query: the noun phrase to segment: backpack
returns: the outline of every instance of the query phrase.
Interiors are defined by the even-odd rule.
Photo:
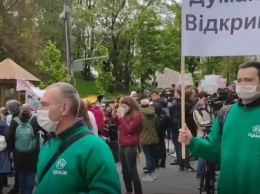
[[[162,122],[169,120],[167,119],[171,117],[170,116],[169,108],[167,107],[163,107],[161,112],[159,120]]]
[[[18,125],[17,129],[16,127],[15,142],[15,147],[17,151],[23,153],[27,153],[31,152],[37,148],[37,138],[35,138],[34,131],[32,126],[30,123],[34,116],[31,116],[27,123],[22,123],[20,119],[18,117],[14,118],[14,121],[16,121]]]
[[[223,134],[223,127],[227,116],[229,112],[233,105],[226,105],[228,106],[224,106],[219,112],[219,125],[220,131],[219,131],[222,136]]]
[[[0,152],[6,149],[7,145],[5,137],[6,136],[0,135]]]

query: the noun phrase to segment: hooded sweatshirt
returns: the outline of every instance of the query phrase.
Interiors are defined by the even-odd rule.
[[[153,107],[147,107],[142,109],[143,115],[142,122],[143,120],[143,129],[141,133],[141,143],[144,145],[150,145],[155,144],[159,142],[159,137],[158,139],[157,131],[159,128],[159,121],[157,116],[155,113],[155,108]]]

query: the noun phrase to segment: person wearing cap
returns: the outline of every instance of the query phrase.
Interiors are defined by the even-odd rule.
[[[7,114],[6,121],[6,122],[8,126],[10,125],[13,118],[18,116],[20,112],[21,103],[16,100],[10,100],[6,102],[6,107],[7,111],[9,114],[8,116]]]
[[[136,102],[138,98],[138,95],[136,91],[132,91],[130,95]]]
[[[96,102],[97,104],[97,99],[85,99],[86,104],[88,109],[88,111],[92,112],[95,118],[98,129],[98,135],[102,136],[104,126],[105,126],[104,116],[103,111],[97,108],[95,108]]]

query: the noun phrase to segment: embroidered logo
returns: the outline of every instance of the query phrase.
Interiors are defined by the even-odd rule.
[[[57,169],[53,170],[53,174],[56,175],[62,175],[63,176],[68,174],[68,172],[64,170],[62,170],[66,165],[67,163],[65,159],[59,159],[56,163],[56,168]]]
[[[252,127],[252,133],[248,133],[248,136],[252,138],[260,138],[260,125],[256,125]]]
[[[65,159],[59,159],[56,164],[56,168],[60,170],[64,168],[65,167],[67,162],[66,161]]]

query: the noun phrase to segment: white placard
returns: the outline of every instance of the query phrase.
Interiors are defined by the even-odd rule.
[[[165,68],[164,71],[165,77],[166,75],[167,85],[166,83],[167,87],[171,87],[172,84],[177,84],[179,80],[180,76],[180,73],[174,70],[167,68]]]
[[[19,91],[26,90],[24,91],[31,90],[30,86],[29,81],[27,81],[20,75],[19,74],[17,78],[16,91]]]
[[[185,84],[186,86],[190,86],[194,85],[192,75],[191,73],[185,73]],[[182,85],[181,79],[181,75],[177,85]]]
[[[217,82],[217,84],[220,80],[221,79],[219,75],[205,75],[205,79],[206,81]]]
[[[160,88],[166,88],[167,87],[165,81],[166,83],[166,78],[165,74],[158,74],[157,76],[157,80],[158,84],[157,87]]]
[[[221,78],[219,82],[219,88],[226,88],[227,83],[227,79],[225,78]]]
[[[203,91],[210,93],[212,93],[217,92],[217,91],[219,87],[218,82],[214,81],[212,81],[204,80],[203,83]]]
[[[259,15],[260,5],[260,0],[182,0],[182,56],[230,56],[253,55],[259,55],[260,35],[260,19]]]

